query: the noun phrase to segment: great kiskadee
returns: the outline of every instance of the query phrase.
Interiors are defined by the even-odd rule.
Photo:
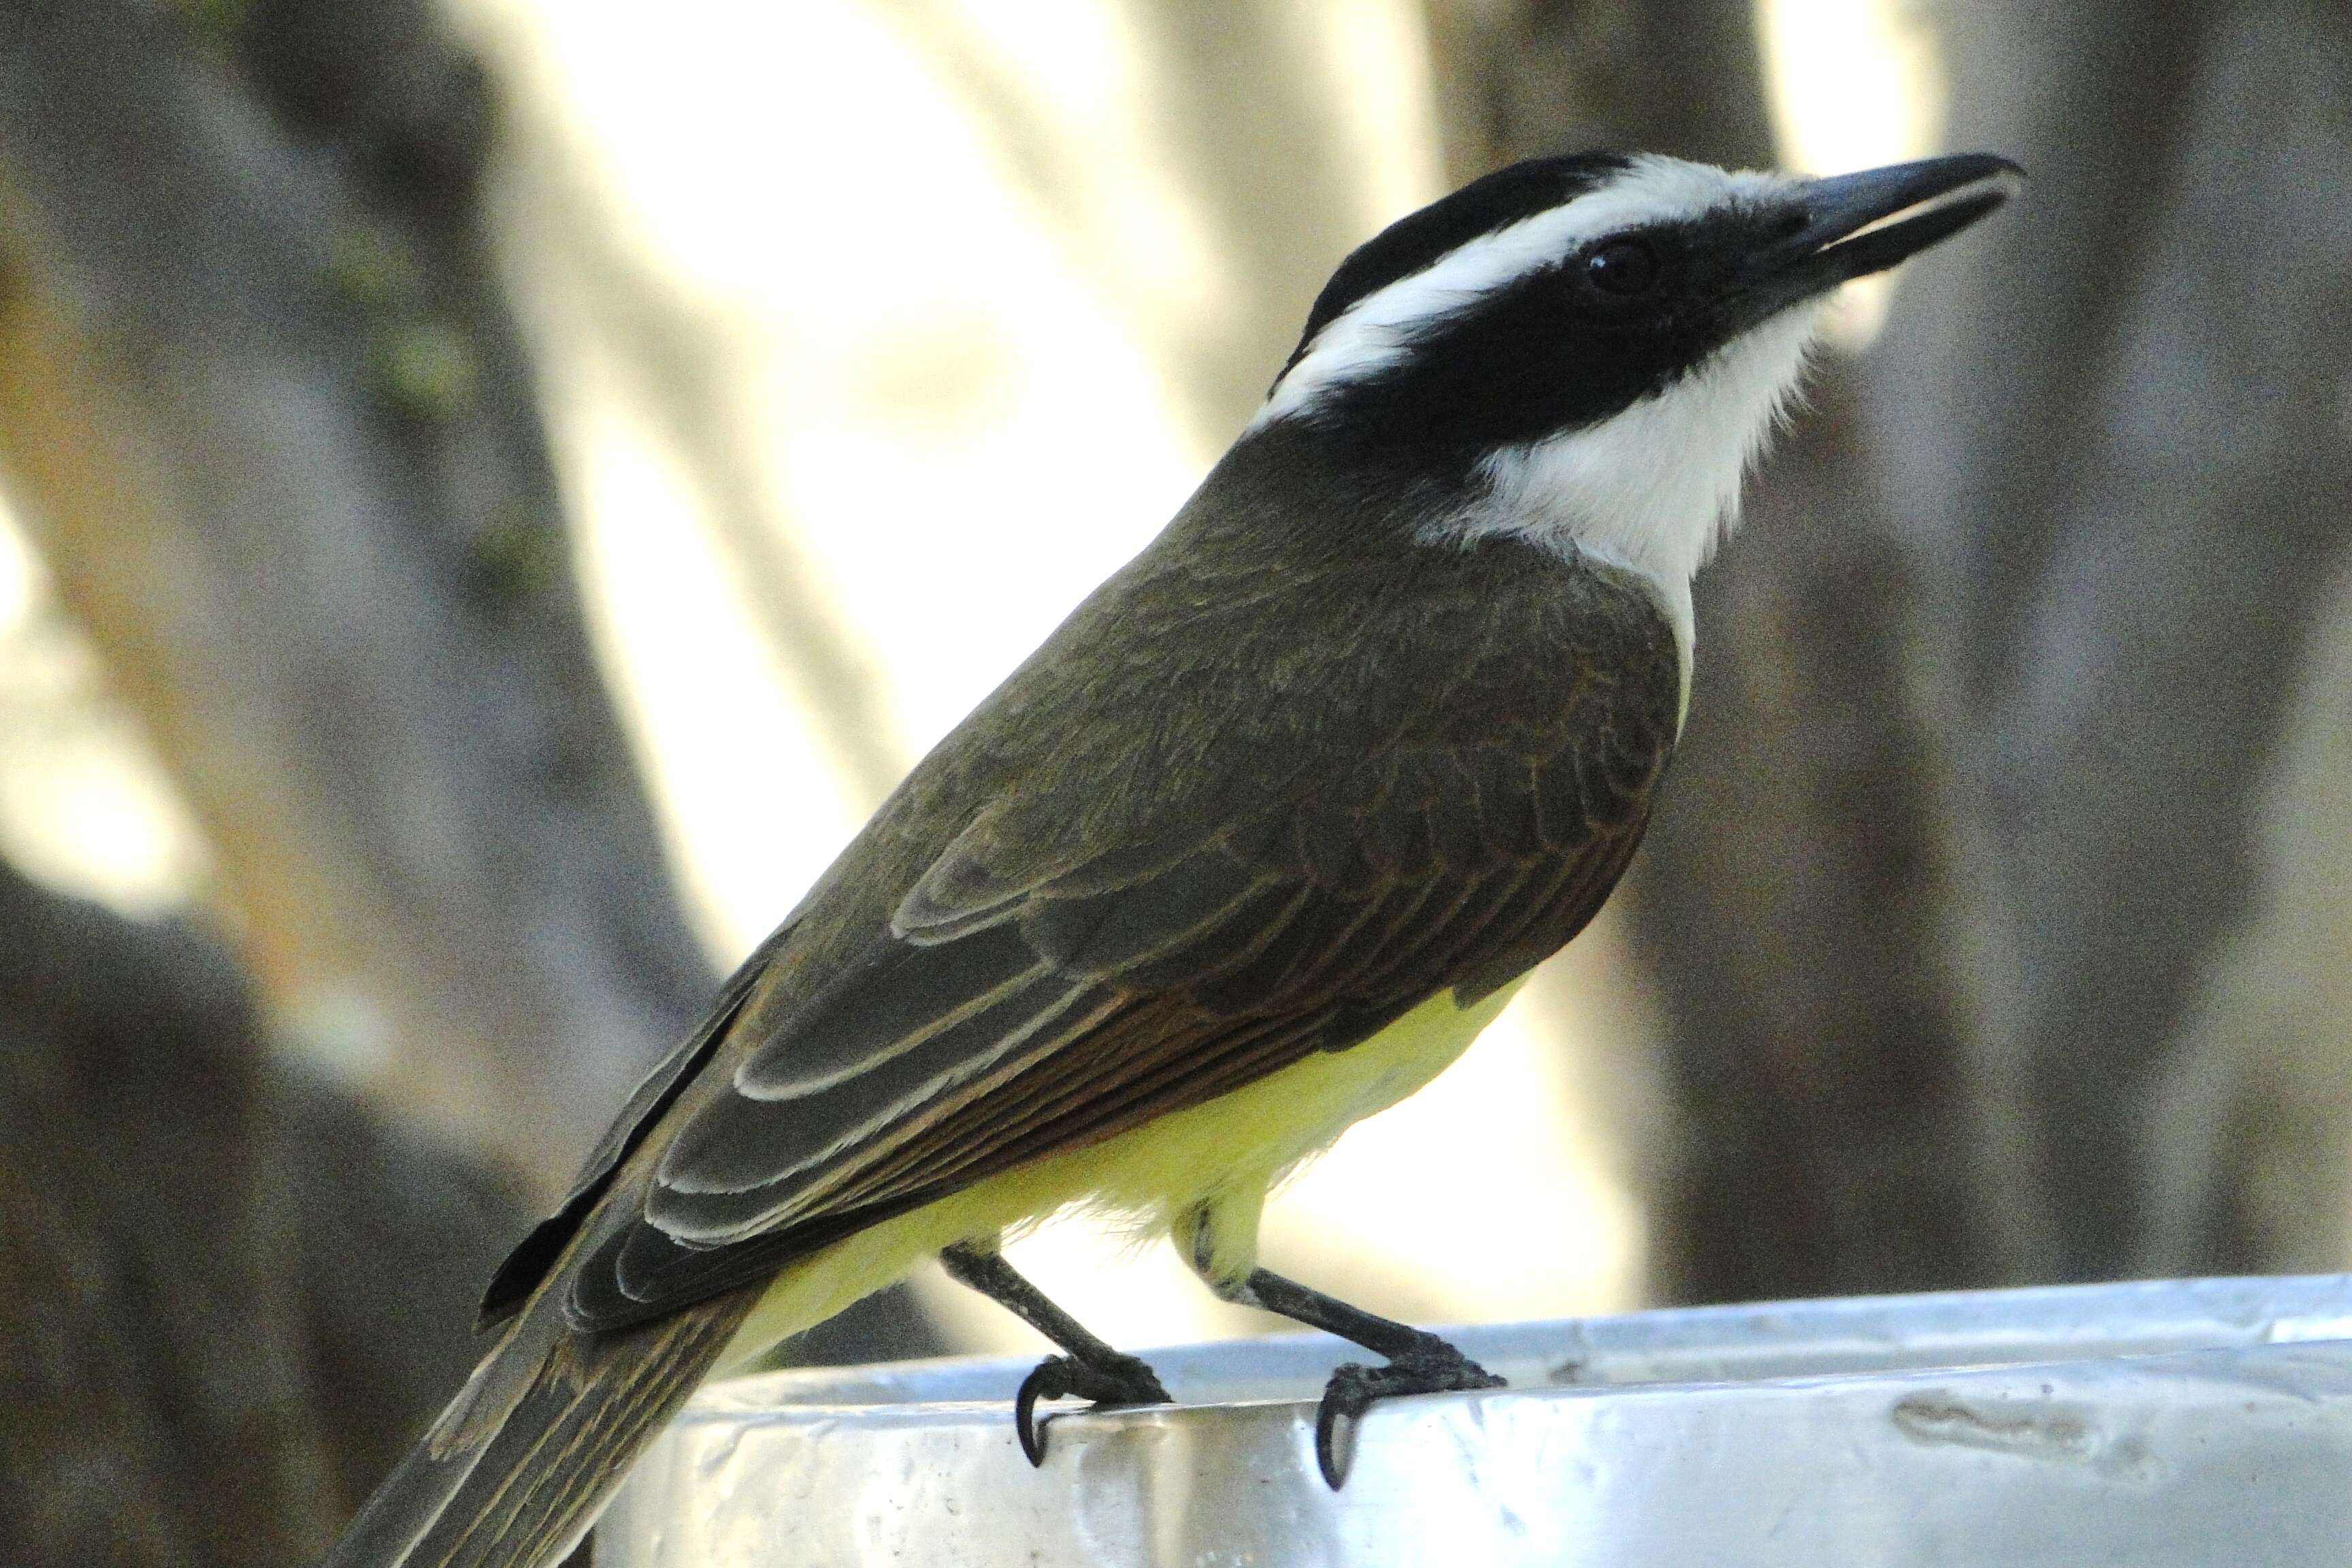
[[[1318,1424],[1317,1458],[1336,1487],[1352,1423],[1378,1397],[1495,1384],[1449,1343],[1258,1268],[1255,1236],[1268,1187],[1358,1120],[1412,1092],[1454,1059],[1531,969],[1591,920],[1634,853],[1683,720],[1693,640],[1690,581],[1732,519],[1743,472],[1798,378],[1824,296],[1961,230],[2003,200],[2014,165],[1969,154],[1811,182],[1638,155],[1533,160],[1494,174],[1398,222],[1344,259],[1261,409],[1174,520],[923,761],[722,993],[707,1019],[633,1094],[560,1212],[531,1232],[489,1285],[482,1320],[504,1331],[461,1393],[352,1525],[333,1563],[545,1565],[581,1538],[639,1449],[703,1380],[835,1313],[934,1254],[1062,1347],[1018,1392],[1015,1427],[1037,1460],[1036,1400],[1163,1401],[1151,1370],[1092,1336],[1013,1270],[996,1249],[1006,1231],[1076,1204],[1167,1229],[1215,1294],[1337,1333],[1384,1359],[1334,1374]]]

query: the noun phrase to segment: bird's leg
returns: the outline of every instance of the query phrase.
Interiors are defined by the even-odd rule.
[[[1140,1359],[1119,1352],[1071,1317],[992,1249],[961,1242],[941,1251],[941,1262],[952,1279],[985,1295],[1017,1316],[1067,1353],[1045,1359],[1023,1382],[1015,1400],[1016,1433],[1024,1452],[1034,1466],[1043,1465],[1045,1437],[1034,1412],[1039,1400],[1082,1396],[1098,1407],[1171,1402],[1151,1368]]]
[[[1507,1384],[1438,1336],[1366,1311],[1252,1263],[1239,1268],[1218,1265],[1215,1214],[1204,1207],[1191,1217],[1190,1247],[1182,1247],[1195,1270],[1220,1299],[1278,1314],[1354,1342],[1388,1359],[1380,1368],[1348,1363],[1334,1370],[1317,1414],[1316,1455],[1322,1476],[1335,1491],[1343,1484],[1351,1457],[1355,1424],[1376,1400],[1412,1394],[1501,1387]]]
[[[1262,1268],[1255,1268],[1231,1289],[1218,1291],[1227,1300],[1271,1311],[1356,1342],[1389,1359],[1383,1366],[1370,1367],[1350,1363],[1338,1367],[1327,1385],[1318,1414],[1316,1452],[1322,1476],[1335,1491],[1342,1485],[1351,1456],[1354,1425],[1375,1400],[1403,1395],[1501,1387],[1506,1380],[1487,1372],[1443,1338],[1363,1310]]]

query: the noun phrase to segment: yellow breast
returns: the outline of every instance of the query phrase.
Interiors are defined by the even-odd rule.
[[[784,1269],[721,1359],[720,1376],[791,1334],[822,1321],[865,1296],[898,1280],[919,1261],[956,1242],[992,1239],[1075,1206],[1105,1214],[1142,1232],[1160,1229],[1202,1203],[1251,1210],[1283,1175],[1334,1142],[1349,1125],[1412,1094],[1452,1063],[1507,1004],[1516,984],[1465,1007],[1448,992],[1433,996],[1370,1039],[1341,1052],[1321,1052],[1216,1100],[1153,1121],[1117,1137],[993,1176],[938,1203],[872,1226]]]

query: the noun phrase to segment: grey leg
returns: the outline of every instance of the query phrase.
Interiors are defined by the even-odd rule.
[[[1188,1255],[1194,1269],[1222,1300],[1278,1314],[1363,1346],[1388,1359],[1377,1369],[1349,1363],[1338,1368],[1328,1384],[1318,1413],[1316,1455],[1323,1478],[1335,1491],[1343,1484],[1351,1454],[1355,1424],[1377,1399],[1505,1386],[1505,1380],[1487,1372],[1442,1338],[1370,1312],[1256,1266],[1237,1278],[1221,1277],[1212,1266],[1213,1251],[1209,1215],[1195,1215]]]
[[[1097,1407],[1170,1402],[1170,1397],[1148,1363],[1118,1352],[1078,1323],[995,1252],[960,1243],[942,1251],[940,1260],[951,1278],[996,1301],[1068,1353],[1044,1360],[1023,1382],[1015,1400],[1016,1436],[1032,1466],[1043,1465],[1045,1436],[1034,1413],[1039,1400],[1076,1396],[1093,1401]]]

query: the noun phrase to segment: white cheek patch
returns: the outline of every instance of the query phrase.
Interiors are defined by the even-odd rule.
[[[1779,175],[1733,172],[1646,153],[1608,184],[1450,251],[1430,267],[1368,294],[1326,325],[1281,379],[1250,424],[1253,429],[1287,416],[1310,413],[1333,389],[1368,378],[1402,356],[1423,329],[1518,279],[1559,263],[1587,243],[1627,228],[1687,220],[1730,201],[1767,197],[1790,183]]]
[[[1646,578],[1657,587],[1675,622],[1687,679],[1692,642],[1689,582],[1736,522],[1742,477],[1762,450],[1801,377],[1822,307],[1797,307],[1739,338],[1664,390],[1596,425],[1537,442],[1491,452],[1479,465],[1489,493],[1442,531],[1455,539],[1510,534],[1610,563]]]

